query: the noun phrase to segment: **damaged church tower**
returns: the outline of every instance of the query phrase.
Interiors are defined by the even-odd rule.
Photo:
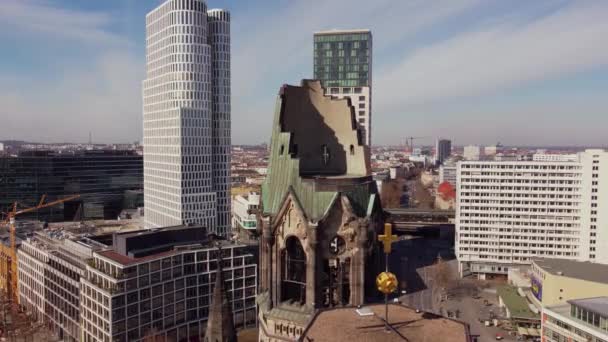
[[[260,271],[261,281],[258,299],[259,311],[260,341],[272,341],[280,339],[297,339],[316,310],[330,307],[359,305],[375,294],[374,279],[382,264],[376,240],[383,223],[380,199],[371,174],[369,147],[365,145],[349,99],[337,99],[325,95],[320,81],[304,80],[300,86],[282,86],[277,101],[272,133],[270,159],[267,178],[262,187],[262,208],[260,214]]]

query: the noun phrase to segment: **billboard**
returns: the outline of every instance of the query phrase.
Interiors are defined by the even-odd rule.
[[[531,277],[531,290],[533,294],[538,300],[542,302],[542,282],[535,278],[536,277]]]

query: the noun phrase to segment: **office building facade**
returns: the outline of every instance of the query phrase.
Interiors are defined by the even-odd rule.
[[[604,263],[608,263],[608,202],[599,200],[608,196],[608,152],[601,150],[587,150],[578,154],[578,160],[573,162],[507,161],[463,161],[458,164],[456,225],[456,249],[461,275],[472,273],[484,278],[486,274],[507,274],[509,268],[518,265],[529,265],[532,257],[557,258]]]
[[[565,304],[548,307],[543,309],[542,330],[542,340],[546,342],[560,342],[564,341],[573,342],[603,342],[608,341],[608,296],[570,300]]]
[[[64,221],[78,219],[115,219],[122,209],[125,193],[131,190],[139,190],[143,188],[143,159],[133,151],[112,151],[100,150],[82,152],[71,154],[62,154],[46,151],[36,151],[24,152],[16,157],[0,157],[0,212],[7,212],[15,201],[24,206],[34,206],[39,203],[42,196],[46,195],[47,202],[75,194],[81,195],[79,199],[21,216],[47,221]]]
[[[230,48],[230,12],[223,10],[208,10],[204,0],[168,0],[146,15],[147,77],[143,83],[144,153],[144,192],[146,227],[150,228],[189,224],[202,224],[218,234],[227,234],[230,226],[230,196],[229,192],[230,166],[230,103],[231,99]]]
[[[145,341],[152,338],[159,341],[204,340],[218,262],[221,262],[225,284],[232,307],[234,326],[239,327],[255,326],[256,316],[257,266],[253,257],[248,251],[246,246],[210,240],[206,235],[204,229],[199,227],[174,227],[151,231],[115,234],[112,249],[93,253],[93,262],[87,266],[86,275],[81,281],[81,302],[83,341]]]
[[[44,322],[55,335],[63,341],[81,341],[80,310],[80,280],[85,274],[87,260],[92,259],[92,251],[105,246],[87,238],[82,238],[71,239],[59,232],[45,232],[41,231],[35,233],[33,237],[23,241],[18,251],[19,293],[19,303],[39,321]]]
[[[372,114],[372,35],[370,30],[333,30],[317,32],[314,35],[314,78],[320,80],[327,94],[340,98],[349,98],[355,112],[355,119],[362,129],[361,134],[366,145],[371,146]]]
[[[435,154],[435,165],[439,165],[443,164],[446,159],[451,155],[451,141],[446,139],[439,139],[436,141]]]
[[[103,342],[110,341],[160,341],[203,340],[212,302],[211,298],[216,281],[218,262],[221,264],[226,294],[232,309],[233,320],[236,327],[253,327],[256,320],[257,265],[248,247],[214,239],[207,235],[203,227],[181,227],[125,232],[104,235],[76,234],[51,230],[38,232],[22,244],[19,250],[19,290],[20,302],[39,322],[46,322],[57,337],[65,341]]]

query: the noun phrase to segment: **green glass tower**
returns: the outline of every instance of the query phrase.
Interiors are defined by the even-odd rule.
[[[351,99],[351,103],[355,109],[357,121],[362,129],[366,145],[371,145],[371,123],[372,48],[372,35],[370,30],[365,29],[361,30],[336,30],[316,32],[314,36],[314,78],[320,80],[328,93],[339,98],[347,97]]]

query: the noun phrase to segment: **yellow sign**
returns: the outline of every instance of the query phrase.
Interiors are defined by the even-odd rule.
[[[376,280],[376,284],[379,291],[385,294],[389,294],[394,292],[397,288],[398,284],[398,280],[394,274],[389,272],[382,272],[377,276]]]
[[[392,235],[392,224],[390,223],[385,223],[384,230],[384,234],[379,235],[378,238],[379,241],[383,242],[384,246],[384,251],[387,255],[391,253],[391,247],[392,243],[398,240],[398,236],[396,235]]]

